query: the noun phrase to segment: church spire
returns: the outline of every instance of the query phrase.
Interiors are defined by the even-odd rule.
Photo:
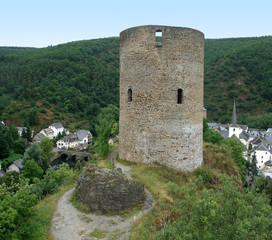
[[[234,102],[233,108],[232,119],[232,124],[237,124],[237,120],[236,111],[235,100]]]

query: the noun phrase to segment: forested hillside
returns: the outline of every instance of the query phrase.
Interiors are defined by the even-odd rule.
[[[119,37],[80,41],[39,49],[0,47],[0,108],[1,118],[9,124],[14,122],[17,126],[30,125],[37,129],[44,127],[55,121],[62,121],[65,126],[74,127],[87,127],[92,129],[97,120],[96,117],[100,110],[110,104],[118,105],[119,101]],[[238,119],[246,123],[248,115],[256,115],[272,111],[272,37],[262,37],[258,38],[216,39],[205,39],[205,106],[208,111],[208,121],[225,122],[230,122],[233,101],[236,100]]]
[[[208,121],[230,122],[233,100],[236,101],[238,116],[244,123],[246,120],[244,116],[272,112],[272,37],[261,37],[259,38],[245,38],[229,39],[205,40],[205,98],[204,96],[205,105],[208,111]]]
[[[0,63],[0,91],[1,95],[0,100],[0,109],[3,119],[9,122],[13,122],[18,125],[27,125],[34,126],[39,124],[43,127],[48,125],[49,122],[56,121],[62,121],[66,126],[74,122],[85,124],[88,126],[96,121],[96,117],[101,108],[105,107],[110,103],[118,105],[119,99],[119,92],[118,88],[119,80],[118,70],[119,64],[119,38],[104,39],[85,41],[73,42],[66,44],[41,49],[37,49],[21,52],[15,55],[2,56]]]
[[[25,51],[33,49],[34,48],[24,47],[0,47],[0,56],[3,56],[13,54],[18,53],[22,51]]]

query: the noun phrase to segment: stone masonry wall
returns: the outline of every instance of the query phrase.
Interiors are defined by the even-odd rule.
[[[120,33],[120,103],[119,152],[120,158],[130,161],[149,163],[156,162],[181,171],[192,171],[201,165],[203,160],[202,153],[203,104],[203,76],[204,54],[204,35],[199,31],[187,28],[149,25],[131,28]],[[162,42],[157,44],[155,36],[157,31],[162,31]],[[181,103],[178,103],[178,88],[181,93]]]

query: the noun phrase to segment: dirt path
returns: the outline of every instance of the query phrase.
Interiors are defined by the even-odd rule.
[[[85,214],[77,210],[73,206],[70,202],[70,198],[73,191],[73,188],[67,192],[59,199],[57,211],[54,216],[52,220],[51,231],[56,240],[92,240],[99,239],[116,240],[118,239],[123,240],[128,238],[130,233],[130,229],[134,222],[140,218],[154,206],[155,202],[150,193],[146,189],[146,198],[143,211],[139,212],[136,216],[133,216],[127,219],[120,216],[111,216],[97,215],[92,213],[90,214]],[[130,172],[130,168],[119,163],[115,159],[116,151],[109,156],[110,160],[113,160],[116,167],[121,168],[124,174],[131,178]],[[94,232],[99,233],[100,238],[89,235]]]

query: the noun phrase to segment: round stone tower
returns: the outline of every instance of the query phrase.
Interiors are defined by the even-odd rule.
[[[127,29],[120,33],[120,110],[119,133],[119,158],[130,161],[146,163],[158,163],[177,170],[186,171],[192,171],[201,165],[203,160],[202,152],[203,134],[203,76],[204,54],[204,34],[194,29],[176,27],[149,25]]]

